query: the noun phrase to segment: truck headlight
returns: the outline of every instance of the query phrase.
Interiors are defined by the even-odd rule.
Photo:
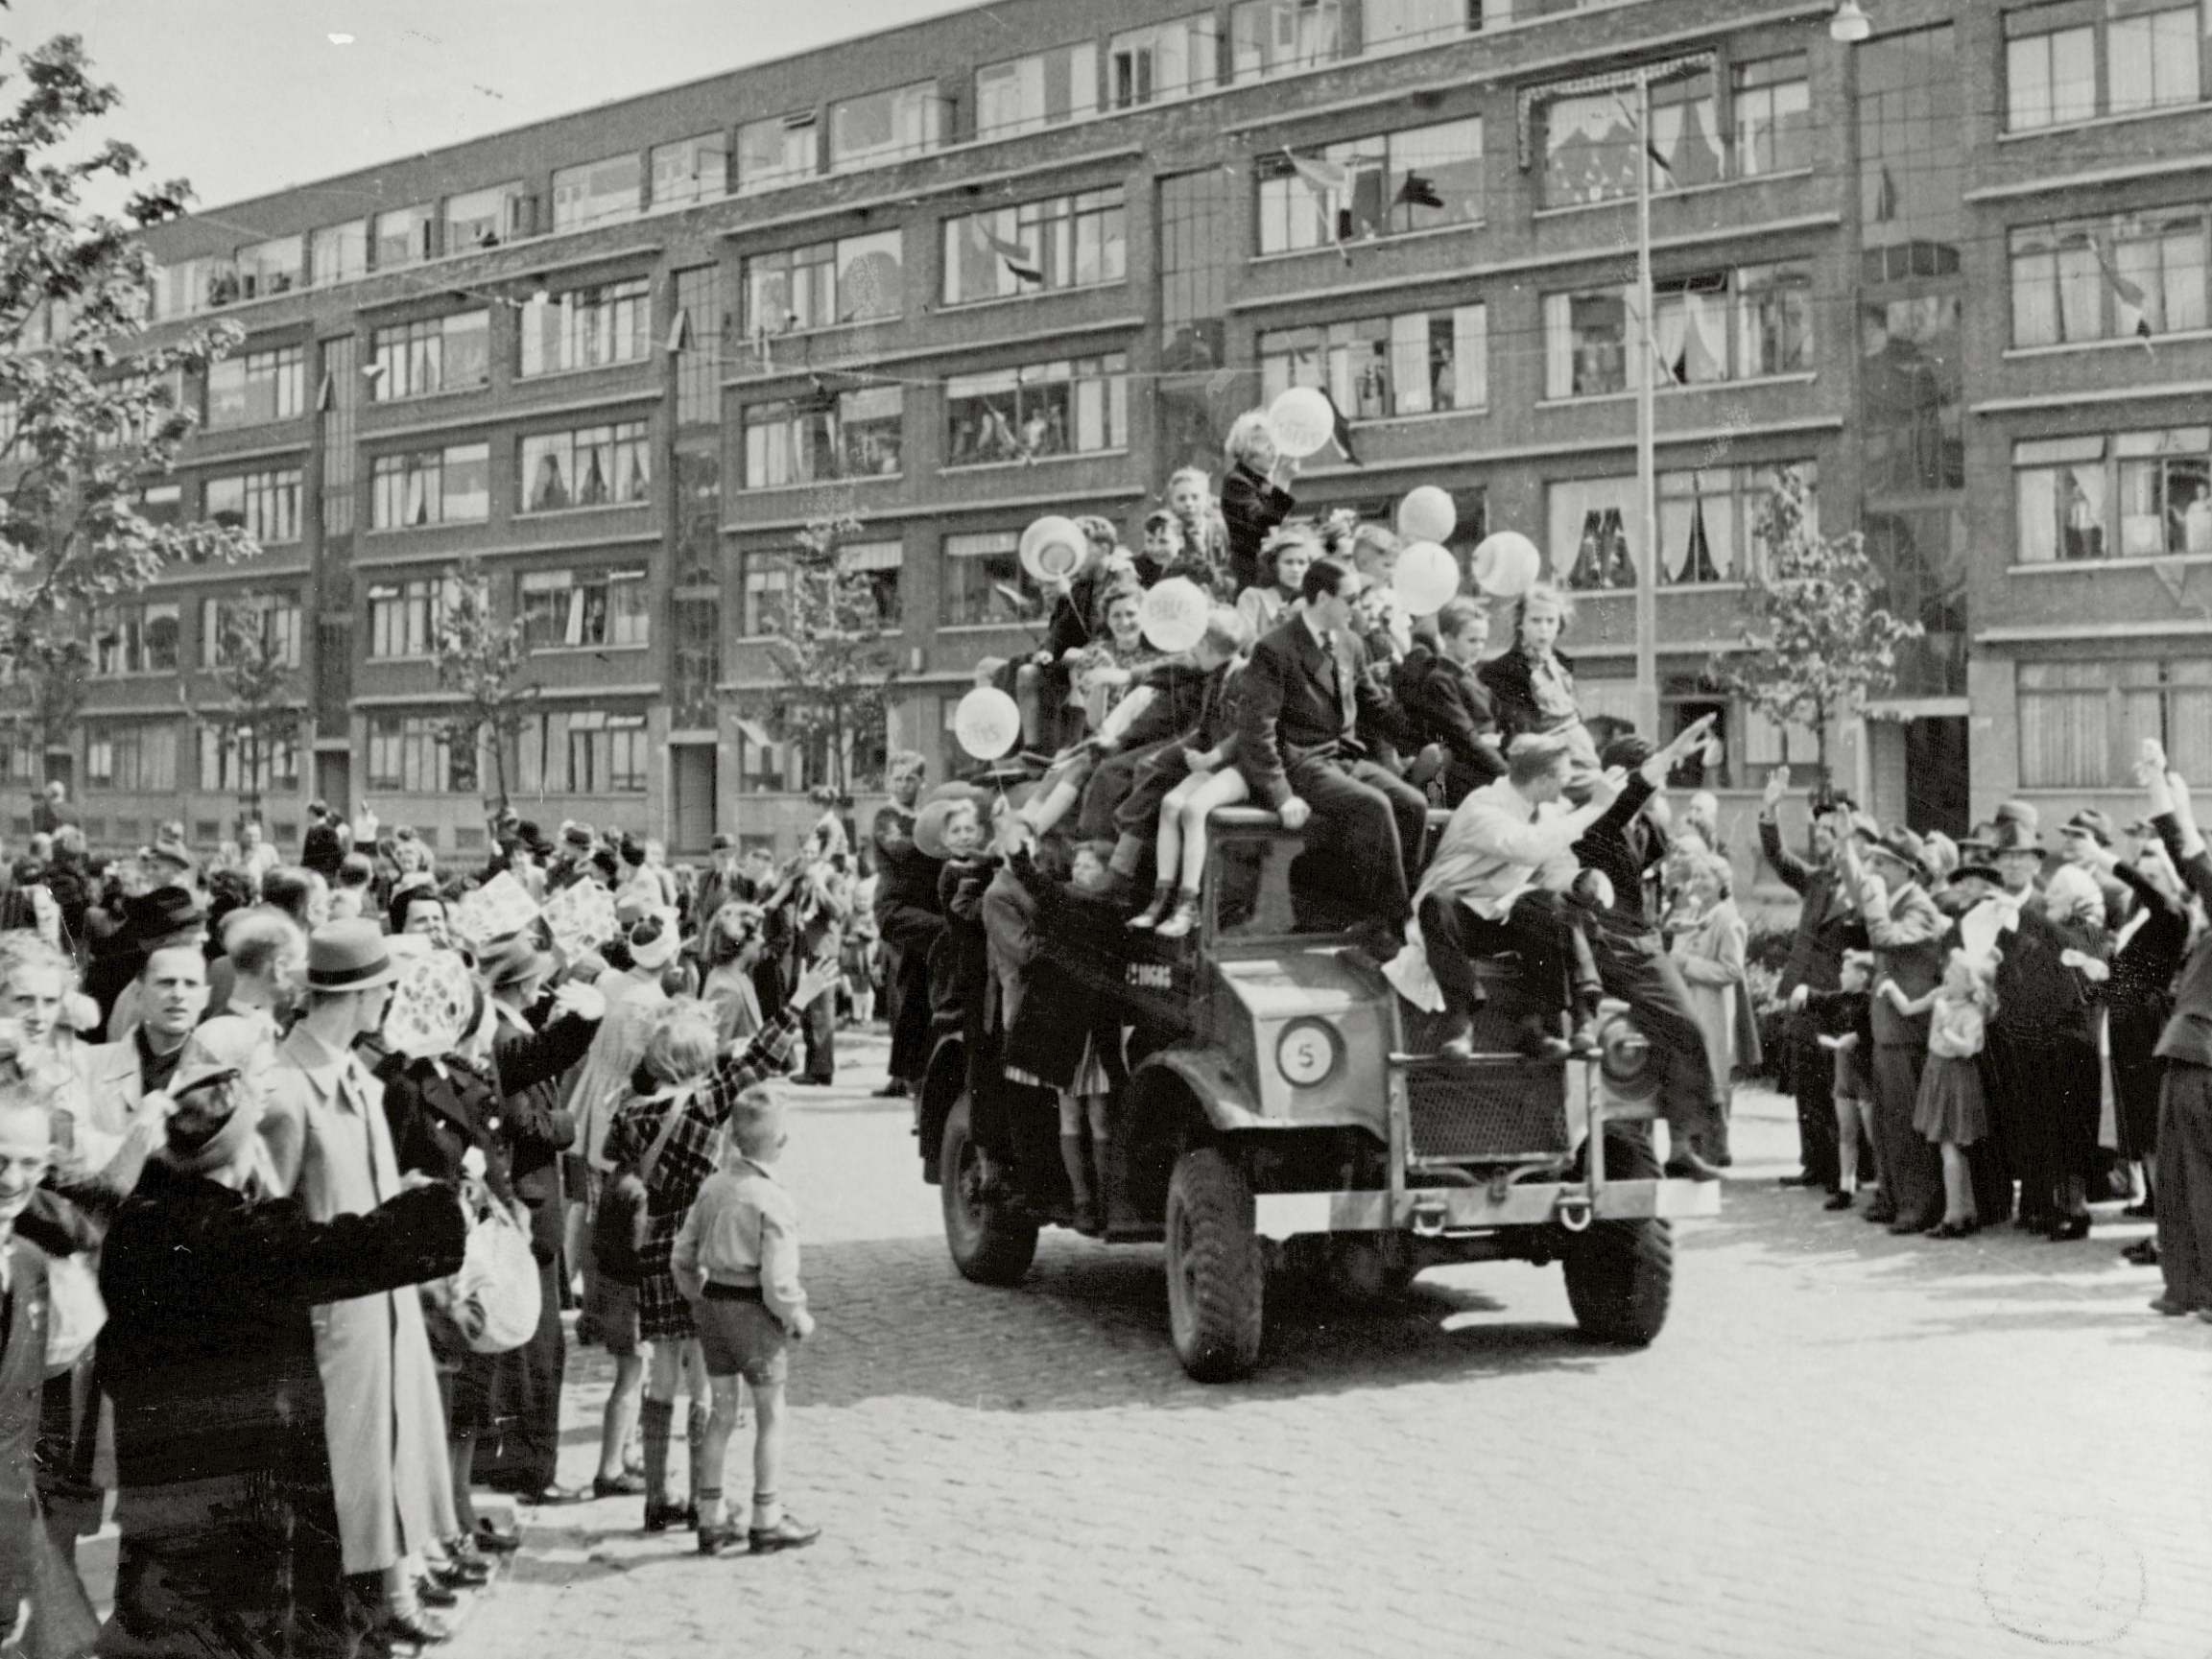
[[[1319,1019],[1299,1019],[1288,1024],[1279,1035],[1275,1055],[1278,1071],[1295,1087],[1313,1087],[1327,1079],[1341,1060],[1342,1045],[1335,1029]]]

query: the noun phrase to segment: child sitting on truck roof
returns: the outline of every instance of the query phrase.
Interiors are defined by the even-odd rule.
[[[1234,703],[1235,679],[1252,634],[1242,614],[1216,608],[1201,650],[1209,657],[1228,653],[1218,667],[1199,722],[1181,740],[1152,764],[1164,773],[1179,769],[1182,774],[1159,800],[1156,848],[1156,884],[1151,906],[1126,924],[1134,931],[1154,930],[1157,938],[1176,939],[1186,936],[1198,920],[1201,880],[1208,846],[1206,822],[1212,809],[1249,801],[1251,786],[1236,764],[1239,737]]]

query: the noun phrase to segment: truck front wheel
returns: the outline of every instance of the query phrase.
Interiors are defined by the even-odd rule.
[[[1571,1237],[1564,1252],[1564,1274],[1570,1303],[1582,1333],[1595,1340],[1618,1346],[1647,1346],[1659,1335],[1669,1309],[1673,1265],[1671,1224],[1661,1220],[1601,1221]],[[1660,1173],[1648,1143],[1631,1135],[1607,1135],[1606,1171],[1617,1179],[1651,1179]]]
[[[1035,1257],[1038,1236],[1037,1223],[1021,1219],[1003,1192],[991,1192],[982,1149],[970,1136],[970,1102],[964,1092],[948,1113],[940,1146],[940,1190],[948,1250],[959,1272],[970,1281],[996,1286],[1012,1286],[1025,1276]]]
[[[1249,1182],[1230,1159],[1215,1148],[1198,1148],[1183,1153],[1173,1168],[1166,1204],[1166,1264],[1171,1332],[1176,1351],[1187,1373],[1201,1382],[1229,1381],[1248,1374],[1257,1363],[1262,1341],[1266,1272],[1263,1252],[1255,1231],[1253,1199]]]

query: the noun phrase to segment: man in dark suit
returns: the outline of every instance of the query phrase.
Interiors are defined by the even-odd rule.
[[[1490,694],[1476,675],[1476,666],[1489,635],[1487,605],[1479,599],[1458,598],[1447,602],[1435,616],[1433,635],[1417,630],[1413,648],[1393,673],[1393,694],[1411,723],[1415,744],[1439,746],[1445,753],[1445,804],[1455,808],[1467,794],[1506,774]]]
[[[339,832],[339,822],[322,800],[315,800],[307,808],[308,820],[299,862],[301,866],[323,876],[326,882],[335,882],[340,868],[348,850]]]
[[[1784,846],[1775,815],[1789,782],[1788,767],[1777,767],[1769,775],[1758,819],[1761,849],[1768,864],[1800,900],[1798,922],[1776,992],[1792,1010],[1787,1042],[1788,1076],[1796,1098],[1801,1170],[1781,1184],[1841,1191],[1837,1130],[1832,1102],[1834,1055],[1819,1043],[1820,1022],[1805,1007],[1811,995],[1837,989],[1844,951],[1867,948],[1866,928],[1835,865],[1836,828],[1826,817],[1816,818],[1812,834],[1813,861],[1801,860]]]
[[[1368,759],[1353,729],[1363,718],[1381,729],[1403,729],[1402,716],[1366,673],[1366,654],[1349,630],[1362,578],[1348,566],[1324,557],[1312,562],[1302,584],[1303,608],[1259,640],[1242,679],[1241,761],[1257,801],[1278,812],[1286,828],[1302,829],[1310,815],[1318,820],[1300,874],[1318,874],[1322,867],[1367,874],[1363,919],[1397,932],[1411,913],[1409,872],[1418,868],[1426,836],[1427,800],[1398,776]],[[1311,855],[1325,845],[1332,855],[1322,864]]]
[[[2212,1323],[2212,936],[2194,945],[2177,977],[2174,1009],[2154,1050],[2166,1068],[2161,1088],[2155,1178],[2157,1242],[2165,1292],[2150,1305],[2163,1315],[2179,1315],[2192,1312]],[[2212,904],[2212,859],[2197,827],[2187,787],[2168,772],[2164,751],[2150,740],[2136,772],[2149,793],[2153,823],[2189,891]]]
[[[1901,1235],[1925,1231],[1941,1221],[1944,1205],[1943,1179],[1936,1149],[1915,1128],[1913,1119],[1927,1051],[1930,1014],[1907,1014],[1878,991],[1881,980],[1892,980],[1908,1001],[1924,996],[1942,980],[1948,923],[1923,887],[1922,842],[1915,833],[1900,825],[1861,845],[1848,836],[1842,842],[1844,880],[1853,888],[1877,961],[1871,1019],[1874,1110],[1871,1125],[1881,1188],[1877,1201],[1861,1214]]]

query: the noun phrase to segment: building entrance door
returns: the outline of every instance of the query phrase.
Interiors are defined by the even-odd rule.
[[[339,751],[317,753],[316,758],[316,793],[319,797],[343,818],[350,818],[358,803],[353,800],[350,780],[350,753]]]
[[[715,828],[717,801],[717,747],[713,743],[678,745],[672,747],[673,851],[684,854],[706,853]]]
[[[1940,831],[1956,840],[1969,833],[1971,824],[1968,757],[1968,723],[1964,716],[1917,718],[1905,723],[1906,822],[1921,833]]]

